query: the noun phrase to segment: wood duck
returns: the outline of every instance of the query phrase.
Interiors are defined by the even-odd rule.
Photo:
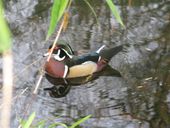
[[[69,44],[66,43],[62,41],[60,41],[55,47],[53,51],[52,55],[49,61],[47,62],[46,63],[44,67],[45,71],[45,76],[49,82],[55,85],[51,88],[45,88],[45,90],[49,90],[50,96],[58,98],[60,97],[64,97],[69,91],[72,85],[73,86],[83,84],[98,78],[100,76],[112,76],[121,77],[121,73],[116,70],[112,68],[108,65],[108,63],[114,55],[115,55],[123,49],[122,45],[107,49],[104,49],[105,45],[101,47],[96,51],[82,55],[75,55],[75,51],[73,51]],[[48,52],[43,56],[48,56],[50,51],[51,51],[51,47],[50,45]]]

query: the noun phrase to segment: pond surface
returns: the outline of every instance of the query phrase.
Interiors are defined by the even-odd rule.
[[[124,50],[111,59],[110,65],[121,72],[123,78],[111,77],[101,77],[98,79],[80,86],[73,87],[67,96],[62,98],[51,98],[48,93],[43,90],[43,88],[52,86],[44,77],[36,97],[32,96],[32,92],[40,75],[40,71],[45,60],[42,56],[47,50],[48,46],[54,41],[55,33],[47,42],[45,40],[50,18],[50,8],[52,4],[50,0],[45,1],[41,0],[9,0],[5,2],[7,18],[13,33],[14,74],[15,82],[14,97],[12,105],[12,120],[11,127],[14,128],[19,125],[19,119],[26,117],[35,110],[37,116],[36,119],[39,120],[43,119],[48,121],[49,124],[53,122],[58,121],[69,124],[80,118],[90,114],[93,116],[80,126],[83,128],[170,128],[170,38],[170,1],[149,0],[140,2],[134,2],[129,0],[129,3],[121,1],[115,3],[121,13],[122,18],[126,26],[126,30],[122,29],[120,25],[115,20],[106,4],[97,0],[93,0],[90,2],[97,14],[99,25],[98,25],[94,16],[89,8],[84,2],[74,1],[71,8],[70,13],[69,25],[65,33],[64,31],[60,38],[66,41],[72,46],[74,50],[91,51],[95,50],[104,44],[108,47],[125,44]]]

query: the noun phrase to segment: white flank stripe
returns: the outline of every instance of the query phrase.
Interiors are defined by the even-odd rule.
[[[65,78],[68,72],[68,66],[66,64],[65,67],[63,78]]]
[[[98,61],[98,63],[101,59],[101,56],[99,56]]]

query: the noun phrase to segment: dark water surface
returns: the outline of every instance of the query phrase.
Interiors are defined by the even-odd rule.
[[[47,30],[49,25],[51,1],[35,0],[9,0],[5,2],[7,18],[13,33],[13,48],[14,60],[15,86],[12,113],[12,120],[11,127],[14,128],[19,125],[18,120],[23,117],[26,117],[35,110],[37,116],[36,120],[44,119],[50,122],[58,121],[69,124],[82,117],[91,114],[93,117],[81,125],[82,128],[170,128],[170,41],[170,1],[151,0],[128,3],[121,1],[116,3],[126,27],[124,31],[115,20],[106,4],[97,0],[93,0],[90,2],[93,6],[98,16],[98,21],[100,25],[98,26],[94,17],[88,6],[84,3],[79,1],[74,1],[70,11],[70,21],[67,31],[63,33],[60,38],[65,40],[76,50],[82,50],[91,51],[95,50],[104,44],[108,47],[122,44],[126,44],[125,50],[114,57],[110,63],[110,65],[121,72],[123,78],[109,77],[101,77],[93,82],[72,88],[70,92],[66,97],[57,99],[50,97],[47,92],[43,91],[43,88],[53,86],[44,78],[39,89],[38,94],[35,98],[31,98],[31,94],[39,77],[44,59],[42,56],[54,39],[55,35],[48,41],[45,41]]]

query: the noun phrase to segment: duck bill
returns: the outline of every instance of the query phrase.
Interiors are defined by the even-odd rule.
[[[43,57],[45,57],[49,56],[50,53],[48,52],[44,54]]]
[[[45,57],[49,56],[51,51],[52,51],[52,48],[48,49],[48,52],[43,55],[43,57]],[[56,50],[58,47],[55,47]]]

